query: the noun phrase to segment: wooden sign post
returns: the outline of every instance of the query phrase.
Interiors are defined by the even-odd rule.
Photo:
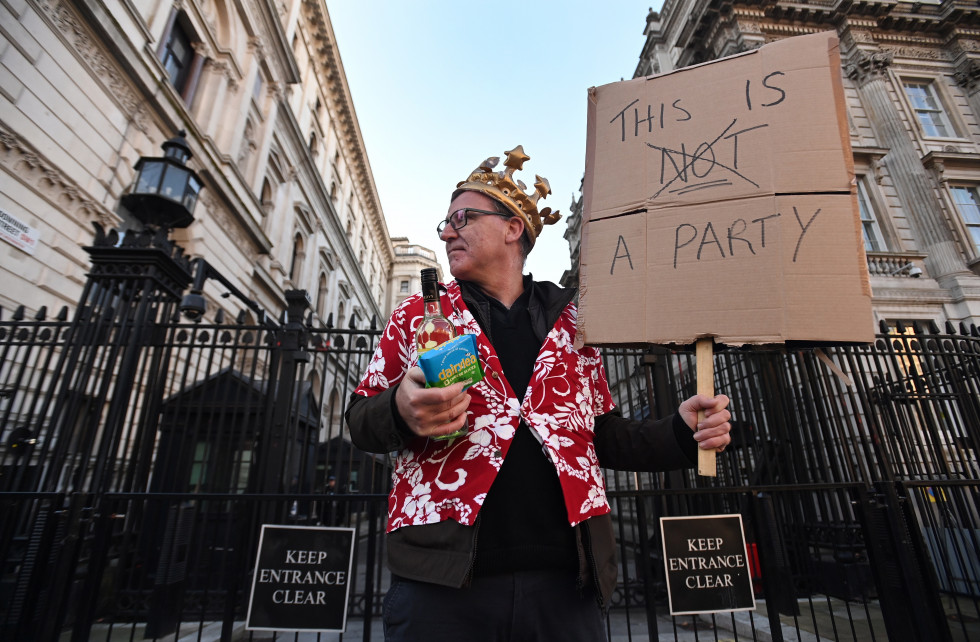
[[[697,340],[696,346],[696,389],[698,394],[714,397],[713,341],[711,338]],[[716,450],[698,449],[698,475],[716,477]],[[698,423],[705,419],[704,411],[700,410],[698,414]]]

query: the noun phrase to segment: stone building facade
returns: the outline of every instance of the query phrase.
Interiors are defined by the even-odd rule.
[[[352,318],[362,327],[374,315],[382,319],[389,313],[387,297],[395,256],[324,0],[15,0],[0,4],[0,172],[0,218],[18,235],[4,234],[0,249],[0,307],[72,304],[80,293],[89,263],[82,247],[91,243],[94,222],[105,228],[138,229],[138,224],[119,202],[132,185],[138,158],[160,156],[160,145],[183,129],[193,156],[188,163],[204,181],[192,224],[171,234],[192,256],[202,256],[241,291],[276,316],[284,307],[286,289],[307,289],[316,321],[335,314],[335,325],[346,327]],[[216,286],[205,289],[209,314],[222,306],[237,309]]]
[[[421,291],[421,282],[420,273],[422,269],[433,268],[437,270],[439,282],[443,280],[442,268],[438,261],[436,253],[430,249],[410,243],[406,237],[394,237],[392,241],[394,248],[395,258],[391,273],[391,286],[388,293],[388,309],[392,310],[410,295]]]
[[[975,3],[946,0],[939,2],[872,1],[859,3],[818,0],[802,3],[767,0],[760,2],[688,0],[666,0],[661,11],[648,14],[644,42],[634,77],[653,75],[753,49],[785,37],[834,30],[840,38],[843,78],[863,233],[873,294],[873,308],[877,321],[919,321],[980,323],[980,9]],[[582,205],[581,199],[574,201],[566,235],[576,256]],[[565,284],[578,281],[574,269],[562,278]]]

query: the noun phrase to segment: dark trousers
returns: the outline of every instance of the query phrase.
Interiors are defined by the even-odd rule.
[[[383,615],[385,636],[387,642],[495,642],[502,641],[525,642],[603,642],[607,640],[604,619],[592,589],[578,590],[574,575],[564,572],[528,571],[475,578],[470,586],[458,589],[394,577],[393,582],[384,599]]]

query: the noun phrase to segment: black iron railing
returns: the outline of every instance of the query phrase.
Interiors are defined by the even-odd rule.
[[[193,633],[204,639],[249,638],[243,627],[258,535],[262,523],[340,525],[355,528],[357,569],[353,581],[348,636],[380,639],[380,603],[390,579],[382,561],[390,461],[352,447],[342,420],[347,401],[372,356],[378,329],[312,327],[301,293],[281,321],[257,323],[247,312],[228,322],[219,314],[209,323],[188,323],[177,317],[171,300],[167,314],[119,315],[119,290],[73,315],[17,312],[0,319],[0,632],[5,639],[105,639]],[[622,564],[609,626],[639,640],[653,634],[680,637],[692,629],[736,632],[740,639],[787,638],[808,633],[835,640],[892,639],[969,639],[976,635],[980,592],[980,473],[976,451],[980,438],[980,338],[974,328],[902,327],[880,333],[873,345],[817,349],[721,350],[715,355],[716,389],[732,397],[734,443],[718,460],[718,478],[697,477],[693,472],[651,473],[606,472]],[[668,617],[658,517],[734,513],[742,514],[758,606],[754,613]],[[684,351],[605,349],[608,379],[622,413],[637,418],[665,416],[694,391],[694,355]],[[152,305],[136,295],[131,306]]]

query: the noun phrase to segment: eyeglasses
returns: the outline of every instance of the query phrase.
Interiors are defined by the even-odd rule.
[[[452,229],[457,231],[466,226],[471,217],[485,215],[494,215],[506,218],[510,218],[514,216],[511,214],[473,208],[462,208],[451,213],[449,217],[440,222],[437,226],[437,233],[441,236],[447,225],[451,225]]]

